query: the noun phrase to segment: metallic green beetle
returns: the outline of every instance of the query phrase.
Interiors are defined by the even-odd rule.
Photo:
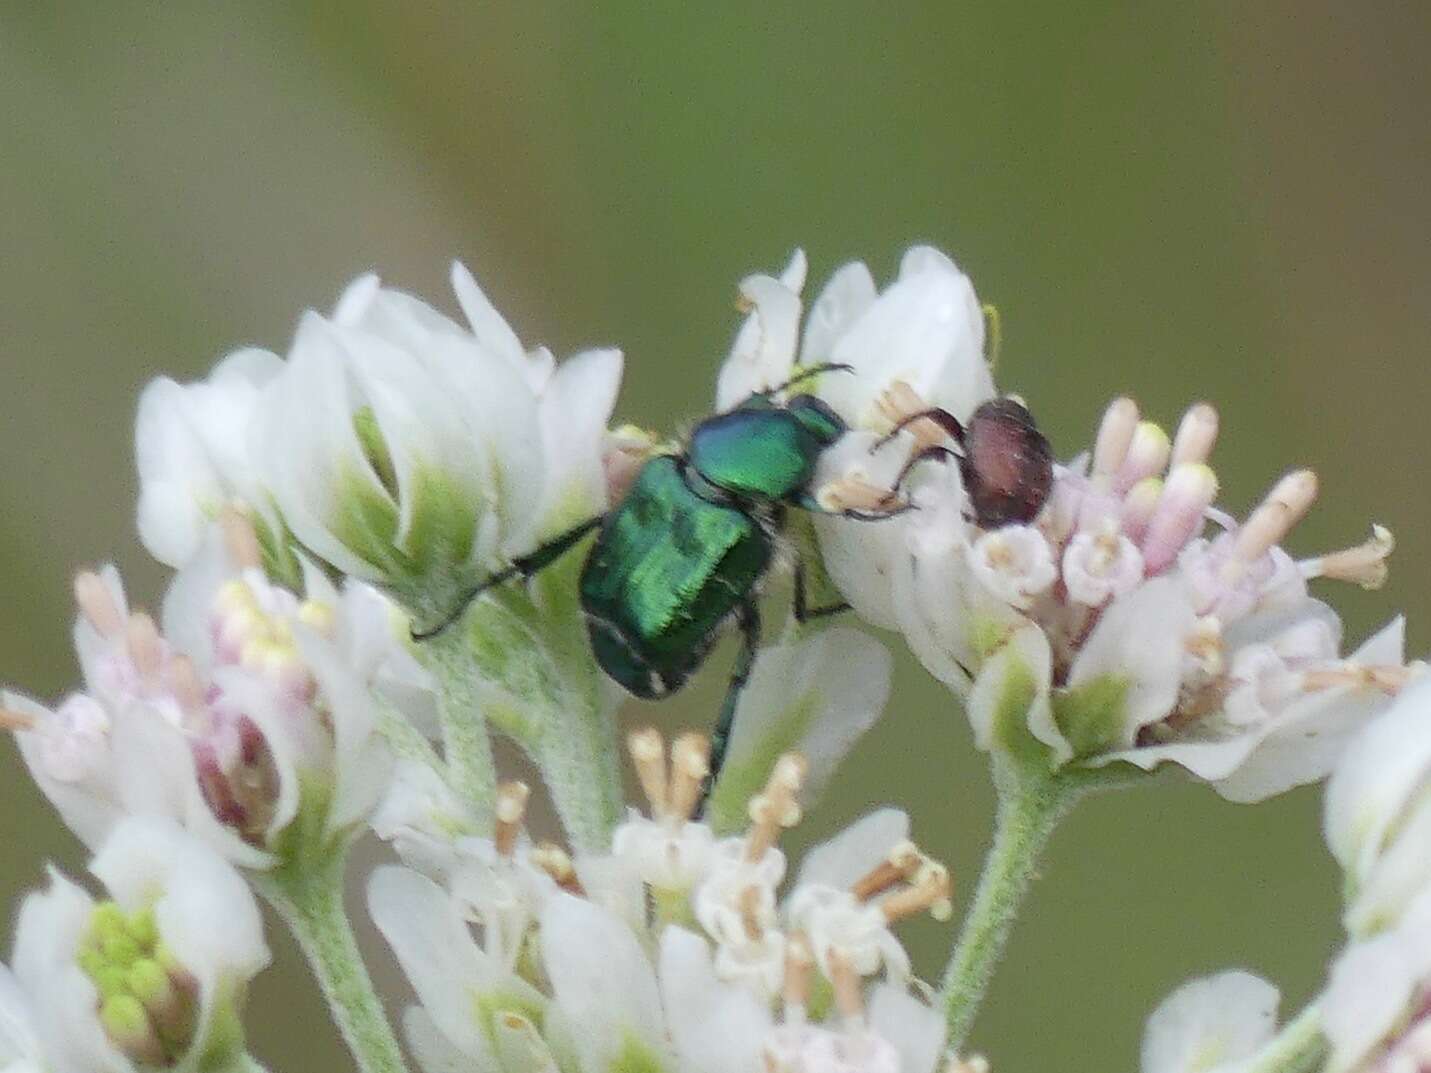
[[[847,430],[844,421],[818,398],[804,393],[779,401],[789,388],[820,373],[849,368],[836,365],[811,366],[783,385],[752,395],[734,409],[699,422],[682,453],[655,456],[644,464],[627,494],[606,513],[570,529],[468,592],[452,619],[417,639],[439,633],[486,589],[517,577],[530,577],[598,530],[580,576],[580,595],[595,659],[607,675],[636,697],[655,700],[676,691],[704,661],[726,622],[735,621],[743,644],[711,740],[711,778],[720,770],[739,694],[749,676],[759,642],[758,585],[772,566],[778,533],[788,506],[825,513],[809,492],[820,455]],[[802,619],[844,608],[806,609],[802,576],[797,565],[795,614]],[[895,507],[885,513],[841,512],[852,518],[881,519],[899,512]]]

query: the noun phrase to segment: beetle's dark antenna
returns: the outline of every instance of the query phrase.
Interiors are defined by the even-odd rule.
[[[803,369],[799,371],[786,381],[778,385],[752,394],[749,398],[767,398],[783,393],[795,385],[824,373],[833,371],[854,372],[854,367],[846,363],[820,363]]]
[[[965,433],[964,426],[951,413],[941,408],[929,408],[906,416],[899,421],[889,432],[871,445],[870,453],[874,453],[890,442],[902,431],[911,424],[927,419],[936,424],[958,443],[963,444]]]
[[[605,515],[600,515],[583,522],[560,534],[528,555],[514,559],[511,565],[485,579],[465,593],[459,600],[454,610],[438,625],[422,631],[413,630],[411,635],[414,641],[422,642],[440,635],[462,616],[471,603],[488,590],[517,577],[529,578],[554,562],[603,522]]]
[[[902,467],[892,484],[891,497],[897,495],[903,484],[913,469],[924,462],[938,459],[947,462],[958,462],[959,456],[953,451],[940,445],[933,445],[922,449],[911,455]]]

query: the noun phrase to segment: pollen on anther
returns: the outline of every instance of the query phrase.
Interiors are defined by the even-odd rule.
[[[745,855],[747,860],[758,861],[774,846],[782,829],[793,827],[802,818],[797,796],[802,788],[807,768],[806,762],[799,754],[789,753],[781,756],[776,763],[764,790],[750,800],[748,811],[752,824],[746,840]]]

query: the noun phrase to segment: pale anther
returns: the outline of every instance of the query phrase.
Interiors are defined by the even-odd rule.
[[[227,507],[222,511],[220,518],[226,549],[232,561],[242,569],[259,568],[262,564],[262,550],[252,520],[235,507]]]
[[[891,427],[906,419],[929,409],[929,404],[904,380],[896,380],[878,397],[877,407],[881,415],[887,419]],[[925,418],[905,426],[904,431],[915,439],[915,451],[940,444],[948,437],[943,428],[933,420]]]
[[[1192,406],[1182,418],[1173,443],[1170,466],[1175,466],[1185,463],[1205,463],[1210,456],[1218,435],[1219,419],[1216,409],[1210,404],[1203,402]]]
[[[824,510],[835,512],[850,510],[873,512],[889,510],[892,500],[892,492],[887,488],[882,488],[855,474],[848,474],[826,483],[820,488],[816,496],[817,501]]]
[[[78,574],[74,581],[74,593],[77,605],[84,616],[100,635],[110,639],[117,638],[125,629],[125,620],[108,587],[96,573],[86,571]]]
[[[1324,578],[1356,584],[1366,589],[1377,589],[1384,585],[1389,573],[1386,561],[1396,546],[1393,534],[1385,526],[1373,524],[1371,538],[1359,545],[1298,563],[1301,572],[1305,578]]]
[[[33,717],[10,709],[0,708],[0,729],[11,731],[24,731],[34,729],[36,722]]]
[[[498,788],[495,812],[496,816],[494,839],[497,852],[508,859],[512,856],[521,829],[530,792],[528,786],[521,781],[513,780],[502,783]]]
[[[160,634],[152,617],[142,611],[131,615],[125,630],[126,651],[143,678],[152,679],[159,671],[163,656]]]
[[[784,976],[782,996],[786,1011],[786,1018],[802,1017],[810,997],[814,963],[814,957],[808,939],[803,932],[794,932],[788,938],[785,949]]]
[[[676,739],[671,750],[671,774],[668,800],[669,804],[669,817],[678,821],[684,821],[691,817],[699,800],[703,784],[709,773],[710,744],[707,738],[697,733],[686,733]]]
[[[857,900],[865,901],[884,893],[901,883],[910,879],[922,865],[924,858],[914,843],[906,840],[896,845],[885,859],[853,884],[850,891]]]
[[[1125,460],[1139,421],[1139,412],[1136,403],[1130,398],[1122,397],[1113,401],[1106,410],[1098,432],[1094,447],[1092,467],[1094,477],[1112,478]]]
[[[181,706],[188,710],[196,709],[202,705],[205,699],[205,689],[194,664],[188,656],[178,655],[171,662],[168,668],[168,679],[170,688]]]
[[[863,1024],[864,1008],[860,977],[846,957],[837,949],[832,948],[829,952],[827,961],[830,980],[833,987],[836,1007],[848,1026],[858,1026]]]
[[[551,842],[542,842],[532,849],[528,858],[531,864],[545,873],[560,887],[570,893],[580,895],[584,893],[578,878],[570,855],[562,848]]]
[[[790,752],[781,756],[776,763],[764,791],[750,800],[749,814],[752,824],[746,840],[745,855],[748,861],[759,861],[776,842],[782,829],[794,826],[801,819],[797,796],[802,786],[807,766],[803,758]]]
[[[634,731],[629,735],[627,743],[642,789],[647,799],[652,817],[659,819],[666,815],[668,808],[668,777],[665,744],[662,736],[656,728],[648,727]]]
[[[941,912],[949,900],[952,889],[952,882],[947,868],[933,861],[926,861],[912,885],[891,895],[878,906],[890,924],[928,910],[935,914],[936,909]]]
[[[1318,489],[1317,477],[1313,471],[1305,469],[1289,473],[1280,480],[1238,531],[1233,551],[1233,561],[1239,564],[1252,564],[1282,541],[1305,515],[1315,501]],[[1239,569],[1233,568],[1234,580]]]

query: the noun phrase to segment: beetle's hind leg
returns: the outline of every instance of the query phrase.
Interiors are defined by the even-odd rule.
[[[604,521],[605,515],[598,515],[565,531],[527,555],[514,559],[509,566],[487,578],[463,594],[453,611],[437,625],[420,631],[413,629],[412,638],[419,642],[429,640],[441,634],[460,618],[469,606],[486,591],[517,577],[529,578],[556,561]]]
[[[722,769],[740,696],[749,679],[757,655],[760,638],[761,624],[759,609],[753,600],[745,600],[735,610],[735,620],[741,635],[741,646],[720,711],[710,737],[709,773],[702,788],[700,800],[696,810],[697,818],[703,814],[706,802]]]

